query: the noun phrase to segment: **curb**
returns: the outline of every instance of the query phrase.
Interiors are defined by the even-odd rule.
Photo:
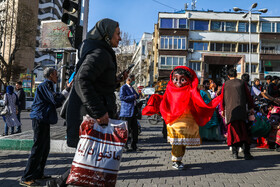
[[[0,139],[0,150],[17,150],[26,151],[30,151],[33,145],[33,140],[27,139]],[[51,140],[50,145],[50,152],[53,153],[75,153],[75,148],[68,147],[66,143],[66,140]]]

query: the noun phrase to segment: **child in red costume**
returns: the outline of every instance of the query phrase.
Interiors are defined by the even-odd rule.
[[[172,72],[164,95],[162,96],[156,94],[152,95],[142,113],[144,115],[151,115],[160,112],[167,125],[168,136],[168,140],[172,146],[172,154],[173,168],[181,170],[185,168],[182,159],[185,153],[186,146],[195,146],[200,145],[199,126],[204,126],[211,118],[216,107],[220,103],[223,94],[213,100],[207,104],[203,101],[197,88],[198,84],[198,79],[195,72],[191,69],[185,66],[177,66]]]

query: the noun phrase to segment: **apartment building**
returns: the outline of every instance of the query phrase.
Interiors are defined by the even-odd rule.
[[[11,65],[11,70],[6,71],[7,69],[3,62],[0,61],[1,71],[1,80],[4,82],[8,82],[12,83],[18,80],[20,73],[25,73],[29,72],[33,67],[34,58],[35,54],[34,50],[35,48],[35,33],[37,20],[38,10],[38,0],[0,0],[0,53],[4,60]]]
[[[164,13],[160,12],[158,15],[158,22],[155,26],[154,33],[154,80],[167,79],[172,69],[179,65],[185,65],[195,70],[198,76],[202,80],[211,78],[218,81],[221,77],[223,67],[236,67],[239,77],[244,73],[249,71],[249,65],[251,61],[251,79],[258,78],[263,79],[265,75],[271,74],[280,76],[279,66],[280,62],[280,48],[279,44],[280,40],[280,17],[264,17],[259,14],[252,14],[251,29],[251,34],[249,34],[249,25],[248,18],[243,18],[244,13],[225,12],[203,11],[188,10],[175,13]],[[249,43],[251,43],[251,54],[249,54]]]
[[[132,58],[131,63],[133,63],[135,65],[133,69],[132,68],[131,73],[135,74],[135,78],[137,85],[137,87],[145,87],[151,85],[150,79],[151,81],[152,79],[149,73],[151,68],[150,67],[153,60],[151,57],[152,51],[152,41],[153,35],[150,33],[146,33],[146,32],[142,35],[141,39],[137,45]]]

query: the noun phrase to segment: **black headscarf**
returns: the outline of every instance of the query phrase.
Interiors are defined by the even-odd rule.
[[[106,18],[97,22],[95,26],[88,32],[86,37],[87,39],[100,40],[104,40],[111,46],[110,40],[112,39],[114,33],[116,28],[120,25],[116,21]]]

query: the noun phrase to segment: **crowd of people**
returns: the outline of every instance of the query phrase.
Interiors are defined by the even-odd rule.
[[[117,75],[117,64],[114,49],[121,42],[119,23],[110,19],[101,19],[88,33],[79,50],[79,60],[77,64],[73,81],[60,93],[54,92],[54,85],[57,81],[57,71],[53,68],[45,68],[44,73],[46,81],[40,84],[37,88],[30,116],[32,120],[32,126],[34,133],[34,143],[25,170],[19,184],[26,186],[38,186],[37,179],[48,179],[52,177],[44,174],[44,170],[50,149],[50,124],[56,124],[58,119],[56,108],[60,107],[67,98],[65,117],[67,129],[67,146],[76,148],[79,141],[79,127],[85,115],[89,115],[101,126],[107,126],[110,119],[121,119],[127,121],[129,138],[124,148],[125,151],[139,151],[138,142],[138,126],[136,117],[139,112],[136,103],[139,96],[133,87],[135,83],[135,76],[126,72]],[[233,68],[228,70],[227,79],[223,85],[221,81],[205,80],[200,87],[196,72],[185,66],[178,66],[171,72],[169,82],[163,95],[153,94],[141,114],[146,115],[161,114],[166,125],[167,139],[171,146],[171,159],[173,168],[181,170],[186,169],[182,161],[186,150],[186,146],[199,146],[204,140],[217,141],[226,141],[231,148],[233,158],[240,159],[238,148],[242,146],[245,160],[250,160],[254,158],[250,152],[250,145],[253,138],[250,133],[250,129],[255,119],[251,120],[248,116],[260,115],[272,117],[280,111],[277,107],[280,103],[279,77],[265,76],[266,83],[262,86],[259,79],[255,79],[253,85],[250,84],[250,78],[248,74],[241,75],[241,79],[237,79],[237,71]],[[9,114],[4,117],[6,124],[4,135],[8,135],[8,129],[11,128],[11,133],[14,134],[14,127],[18,127],[16,133],[21,133],[20,114],[24,107],[24,93],[21,87],[22,83],[18,82],[16,88],[18,94],[15,94],[12,86],[8,86],[4,97],[5,103],[9,108]],[[279,152],[280,138],[279,123],[275,122],[267,140],[269,148],[274,148]],[[61,177],[47,181],[47,186],[66,186],[66,181],[71,169],[68,169]],[[115,89],[120,88],[120,96],[121,105],[119,115],[117,111]],[[256,137],[260,143],[264,143],[266,137]]]

